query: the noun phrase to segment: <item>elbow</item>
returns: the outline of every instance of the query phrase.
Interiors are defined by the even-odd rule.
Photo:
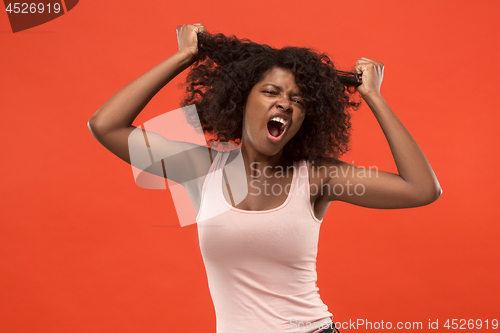
[[[431,188],[431,196],[432,202],[436,201],[442,194],[442,189],[436,177],[434,177],[434,180],[433,185]]]
[[[99,110],[93,114],[89,120],[88,119],[87,125],[89,129],[93,135],[97,133],[104,133],[109,131],[111,127],[108,121],[104,120],[107,118],[99,114]]]
[[[92,115],[90,119],[88,120],[87,125],[90,131],[91,130],[92,132],[92,129],[95,125],[96,119],[95,115],[96,114]]]
[[[434,201],[438,199],[442,194],[442,192],[443,192],[441,187],[438,183],[436,191],[436,197]]]
[[[429,189],[419,195],[419,206],[422,206],[430,204],[436,201],[442,194],[442,189],[438,182],[436,185]]]
[[[95,129],[97,126],[97,117],[94,115],[88,120],[87,125],[89,129],[90,130]]]
[[[94,137],[97,132],[101,132],[103,129],[103,122],[101,114],[100,116],[100,111],[102,107],[100,107],[90,118],[87,123],[87,126],[90,131]]]
[[[99,129],[100,127],[96,120],[94,116],[90,118],[87,123],[87,126],[93,137],[99,141],[99,139],[101,131]]]
[[[442,194],[442,189],[440,185],[438,183],[437,186],[434,188],[429,197],[429,204],[435,202]]]
[[[92,118],[89,119],[87,123],[87,126],[92,135],[95,136],[94,131],[95,126],[95,122],[92,116]]]

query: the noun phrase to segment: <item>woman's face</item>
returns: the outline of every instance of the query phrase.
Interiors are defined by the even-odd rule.
[[[248,96],[244,115],[242,137],[242,145],[249,145],[262,154],[269,156],[273,156],[279,153],[283,149],[285,145],[299,130],[304,120],[306,109],[304,101],[300,93],[300,88],[296,85],[294,73],[286,69],[275,67],[268,71],[261,80],[253,87]]]

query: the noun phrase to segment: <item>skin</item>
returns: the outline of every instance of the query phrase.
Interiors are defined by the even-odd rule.
[[[280,68],[273,68],[264,75],[263,79],[254,86],[248,96],[244,115],[242,135],[242,152],[245,160],[252,162],[260,162],[263,166],[279,164],[282,159],[283,148],[288,141],[293,138],[300,128],[304,120],[306,112],[306,108],[303,100],[300,94],[300,90],[296,84],[294,74],[288,70]],[[291,121],[287,125],[287,129],[279,143],[273,143],[267,139],[267,123],[271,116],[276,113],[281,113],[291,117]]]
[[[248,96],[244,114],[241,145],[241,149],[247,177],[248,191],[249,195],[235,207],[246,210],[268,210],[279,206],[286,200],[287,194],[284,190],[282,195],[257,195],[270,192],[270,187],[276,185],[283,189],[290,185],[293,174],[289,173],[276,177],[276,171],[282,170],[294,164],[282,155],[283,149],[286,144],[299,130],[305,118],[306,108],[304,101],[300,94],[300,90],[295,82],[295,78],[292,72],[286,69],[276,67],[265,73],[262,79],[253,87]],[[291,118],[280,142],[274,143],[268,139],[267,124],[270,118],[277,113],[285,114]],[[229,180],[229,187],[242,186],[241,182],[237,185]],[[225,192],[226,199],[229,203],[229,194]],[[232,160],[230,156],[228,163]]]
[[[377,120],[387,140],[398,170],[398,174],[381,171],[369,173],[367,169],[338,160],[308,166],[311,188],[311,202],[316,218],[321,219],[332,201],[342,201],[365,207],[376,208],[406,208],[426,205],[438,199],[442,191],[435,175],[423,152],[382,96],[380,90],[383,78],[384,64],[362,56],[356,63],[356,71],[362,75],[362,85],[357,89]],[[260,187],[278,184],[284,188],[291,183],[292,177],[290,173],[283,177],[277,177],[274,172],[292,165],[283,155],[283,147],[297,132],[307,117],[307,106],[303,104],[293,73],[281,68],[272,68],[253,88],[248,97],[244,115],[241,150],[248,182],[257,179]],[[192,64],[198,55],[197,42],[197,33],[206,29],[201,23],[177,26],[179,51],[123,88],[95,112],[88,124],[91,132],[102,145],[129,164],[128,145],[129,134],[136,129],[131,123],[157,92],[178,74]],[[168,151],[184,151],[188,153],[176,155],[177,165],[193,165],[192,170],[182,170],[182,178],[187,179],[200,179],[197,189],[187,189],[194,202],[198,202],[204,178],[199,177],[211,167],[206,158],[199,159],[200,151],[207,148],[184,143],[175,143],[163,139],[161,145]],[[287,193],[277,196],[257,196],[254,189],[249,189],[249,195],[235,207],[248,210],[266,210],[280,206],[286,199]],[[289,128],[280,142],[272,144],[266,137],[268,118],[275,112],[287,113],[292,120]],[[340,172],[312,172],[319,167]],[[362,195],[352,194],[356,186],[364,191]],[[230,161],[235,157],[231,155],[225,168],[230,173]],[[177,175],[173,173],[167,178],[176,180]],[[260,170],[261,178],[255,177],[260,173],[255,170]]]

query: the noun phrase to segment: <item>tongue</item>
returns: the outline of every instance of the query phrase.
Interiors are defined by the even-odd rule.
[[[272,121],[268,123],[268,128],[269,132],[273,137],[277,137],[280,135],[280,131],[279,126],[280,128],[281,124],[279,124],[273,121]]]

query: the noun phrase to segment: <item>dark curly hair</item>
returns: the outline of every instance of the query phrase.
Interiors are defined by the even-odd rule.
[[[196,103],[199,118],[203,131],[213,136],[207,141],[215,141],[241,143],[243,116],[247,98],[254,85],[259,82],[268,71],[276,67],[290,70],[293,74],[306,104],[306,115],[300,130],[284,147],[283,155],[294,161],[305,159],[311,161],[330,160],[343,154],[349,149],[350,123],[350,110],[358,107],[359,103],[355,97],[356,87],[360,85],[360,81],[355,73],[338,71],[328,56],[308,48],[286,47],[279,49],[230,36],[219,34],[213,35],[205,32],[198,34],[199,57],[187,75],[186,88],[186,95],[180,105],[185,106]]]

